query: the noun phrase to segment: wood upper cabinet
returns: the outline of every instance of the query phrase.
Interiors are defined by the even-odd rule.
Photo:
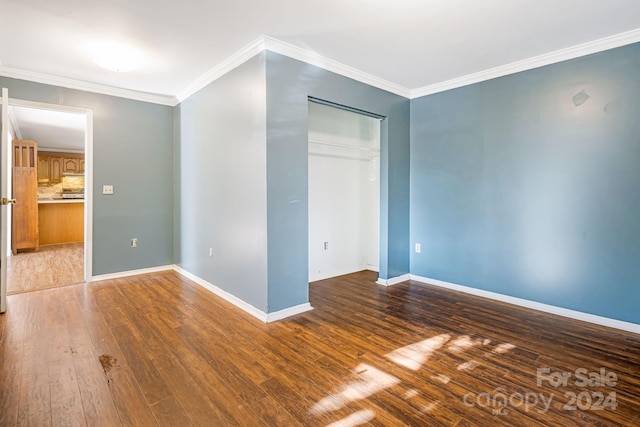
[[[58,183],[62,181],[63,167],[63,158],[59,157],[50,157],[50,182],[54,183]]]
[[[80,171],[79,159],[77,158],[64,158],[63,161],[63,173],[79,173]]]
[[[37,168],[38,164],[37,145],[35,141],[23,140],[13,140],[12,195],[16,202],[13,206],[12,215],[12,250],[14,254],[23,249],[37,249],[39,245],[38,220],[37,179]]]
[[[38,183],[46,183],[50,182],[50,164],[49,157],[44,155],[38,154],[37,173]]]
[[[84,169],[85,163],[84,158],[84,154],[67,153],[43,151],[38,156],[38,183],[49,183],[53,184],[62,182],[63,175],[68,174],[84,174]]]

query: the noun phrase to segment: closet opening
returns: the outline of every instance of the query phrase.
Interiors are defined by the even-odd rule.
[[[309,282],[365,270],[379,271],[380,202],[380,121],[385,117],[310,97],[308,105],[308,202]]]

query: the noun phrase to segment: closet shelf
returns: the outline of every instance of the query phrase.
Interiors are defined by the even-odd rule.
[[[356,150],[370,152],[379,152],[380,150],[378,149],[363,147],[354,146],[343,144],[329,142],[317,140],[309,139],[308,142],[313,144],[329,146]]]

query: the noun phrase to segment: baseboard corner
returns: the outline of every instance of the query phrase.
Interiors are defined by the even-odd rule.
[[[411,279],[410,274],[405,274],[403,275],[387,279],[378,278],[377,282],[375,283],[381,285],[386,286],[391,286],[407,281]]]
[[[308,303],[301,304],[284,309],[278,311],[267,313],[265,323],[269,323],[277,321],[299,314],[312,310],[314,308]]]

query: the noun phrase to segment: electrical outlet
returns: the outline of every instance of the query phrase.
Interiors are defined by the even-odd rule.
[[[324,242],[324,250],[328,250],[328,242]]]
[[[415,253],[421,253],[421,243],[415,243]]]
[[[114,193],[113,185],[103,185],[103,190],[102,194],[105,195],[113,195]]]
[[[138,239],[136,238],[132,238],[131,241],[131,247],[135,248],[136,247],[138,246]]]
[[[213,255],[213,249],[211,246],[209,249],[209,257],[212,257]]]

